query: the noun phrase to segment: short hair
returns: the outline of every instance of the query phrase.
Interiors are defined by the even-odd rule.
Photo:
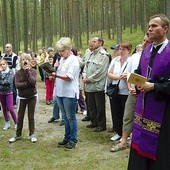
[[[165,14],[157,14],[152,16],[148,19],[150,20],[158,17],[159,18],[162,20],[162,26],[168,26],[169,28],[169,20]]]
[[[98,39],[99,43],[100,41],[102,46],[104,45],[104,39],[99,37]]]
[[[50,47],[47,49],[47,53],[49,54],[50,52],[54,52],[54,48]]]
[[[30,63],[32,59],[32,58],[30,54],[26,53],[22,53],[20,59],[20,66],[22,62],[22,61],[23,58],[27,59]]]
[[[127,48],[128,50],[129,52],[130,50],[130,54],[132,49],[132,44],[129,42],[122,42],[118,45],[121,47]]]
[[[71,50],[72,46],[71,39],[68,37],[64,37],[60,38],[60,39],[56,44],[56,48],[57,50],[62,49],[67,49]]]

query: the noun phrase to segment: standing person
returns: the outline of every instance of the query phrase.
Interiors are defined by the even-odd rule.
[[[113,152],[119,151],[127,148],[128,144],[127,142],[130,134],[131,134],[132,130],[133,119],[134,115],[134,111],[136,100],[136,90],[134,85],[130,84],[128,84],[129,92],[129,94],[125,104],[124,116],[123,117],[123,126],[122,137],[119,143],[111,148],[110,151]],[[147,35],[145,35],[143,39],[143,43],[136,46],[136,53],[134,53],[131,57],[131,61],[130,72],[133,73],[137,68],[138,67],[141,55],[143,49],[147,47],[146,46],[150,44],[149,36]]]
[[[82,78],[85,77],[84,68],[86,63],[90,57],[92,50],[92,44],[90,39],[89,41],[88,48],[85,52],[85,53],[81,59],[79,63],[80,63],[80,70],[81,68],[80,74],[82,74]],[[85,101],[87,109],[87,113],[83,119],[81,120],[84,121],[89,121],[91,120],[89,108],[88,103],[88,91],[87,93],[84,87],[84,84],[82,85],[84,89],[85,99]]]
[[[13,119],[15,126],[15,130],[17,126],[17,119],[15,111],[13,107],[13,78],[14,74],[12,70],[8,67],[8,64],[6,60],[5,59],[1,59],[0,62],[0,99],[3,112],[5,120],[6,121],[4,126],[3,129],[4,130],[6,130],[10,128],[10,118],[8,114],[8,110],[10,112]]]
[[[119,44],[115,44],[117,45],[111,47],[111,48],[113,51],[113,56],[114,58],[118,56],[120,56],[120,48]]]
[[[82,113],[84,113],[82,114],[86,116],[87,114],[87,108],[83,94],[82,90],[83,91],[82,87],[83,89],[82,74],[81,69],[80,67],[79,82],[79,96],[78,103],[80,108],[80,112]],[[77,56],[79,63],[81,62],[81,58],[79,55],[78,57],[77,50],[76,48],[72,48],[72,50],[71,50],[75,56]],[[77,113],[78,111],[78,104],[77,106]]]
[[[4,59],[7,61],[9,68],[13,70],[14,76],[15,74],[15,72],[20,69],[19,64],[19,62],[17,54],[15,54],[12,50],[12,45],[8,43],[8,44],[5,45],[5,54],[4,52],[1,56],[3,60]],[[15,109],[17,107],[16,104],[17,93],[15,85],[15,83],[13,83],[13,105]]]
[[[114,106],[111,104],[112,102],[112,100],[115,100],[110,97],[109,100],[110,102],[111,111],[112,123],[112,127],[107,131],[110,132],[114,132],[115,130],[115,126],[114,128],[115,124],[115,117],[113,113],[114,108],[111,108]],[[120,56],[120,48],[119,44],[116,45],[111,47],[111,48],[113,51],[113,58],[114,56],[113,60],[114,59],[119,56]]]
[[[84,84],[85,82],[85,93],[86,91],[88,96],[87,107],[89,107],[89,108],[91,119],[91,124],[87,125],[87,128],[95,128],[93,132],[98,132],[105,131],[106,129],[106,118],[105,99],[105,95],[104,90],[107,72],[108,67],[109,63],[109,58],[107,55],[108,53],[103,49],[102,44],[103,46],[103,41],[102,39],[98,37],[94,37],[91,41],[91,45],[93,50],[91,54],[89,59],[87,61],[85,67],[85,75],[83,78]]]
[[[58,68],[55,74],[56,79],[54,95],[57,96],[57,103],[64,117],[65,127],[65,133],[63,141],[62,141],[58,143],[59,146],[63,146],[67,149],[71,149],[75,147],[78,141],[77,136],[77,124],[76,113],[77,103],[79,96],[79,62],[77,57],[73,55],[72,51],[70,50],[72,49],[71,40],[69,37],[63,37],[57,42],[56,47],[61,57],[61,58],[60,62],[55,63],[58,64]]]
[[[138,69],[137,68],[136,73],[140,74],[146,77],[149,80],[140,86],[136,86],[139,93],[137,97],[135,110],[134,117],[134,121],[132,135],[132,141],[129,160],[128,166],[128,170],[168,170],[170,169],[170,160],[169,162],[170,154],[169,150],[170,142],[169,144],[170,138],[170,83],[169,81],[170,77],[170,43],[167,37],[168,30],[169,26],[169,21],[167,17],[163,14],[158,14],[150,17],[148,27],[149,39],[154,42],[147,46],[144,50],[141,57]]]
[[[114,129],[116,133],[114,135],[111,139],[112,141],[116,141],[120,139],[122,134],[123,117],[124,113],[125,103],[127,99],[129,92],[126,80],[127,78],[127,72],[129,72],[130,58],[129,56],[131,52],[132,48],[132,47],[131,43],[127,42],[124,42],[120,43],[120,56],[117,57],[113,59],[109,67],[108,73],[108,77],[110,80],[112,84],[116,84],[119,82],[119,95],[111,99],[111,112],[114,117],[114,122],[112,123],[115,123],[114,128],[116,129]]]
[[[28,54],[24,53],[21,55],[20,62],[21,69],[16,72],[15,77],[15,81],[16,87],[18,90],[18,121],[17,126],[16,135],[10,139],[9,140],[10,143],[14,142],[19,139],[20,139],[22,134],[23,122],[26,108],[27,106],[28,112],[28,117],[29,131],[30,141],[33,143],[37,141],[37,139],[35,135],[35,123],[34,118],[35,108],[37,100],[36,78],[36,70],[32,68],[31,67],[31,56]]]
[[[37,55],[37,64],[42,64],[43,63],[46,56],[43,54],[43,50],[41,49],[38,50],[38,55]],[[41,78],[41,81],[44,81],[45,77],[44,77],[44,72],[42,68],[38,66],[39,73]],[[42,57],[42,56],[44,56]],[[43,58],[43,59],[42,58]]]
[[[49,105],[53,103],[53,94],[54,84],[54,80],[52,76],[47,75],[47,73],[45,73],[45,78],[46,92],[46,104]],[[53,58],[54,56],[53,55],[49,55],[48,58],[49,63],[52,65],[53,65]]]

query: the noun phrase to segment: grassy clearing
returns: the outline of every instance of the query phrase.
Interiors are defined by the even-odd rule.
[[[110,138],[113,134],[106,131],[99,133],[92,132],[92,130],[85,127],[89,122],[82,122],[83,115],[77,113],[79,131],[78,132],[79,140],[78,145],[74,150],[68,151],[63,148],[58,147],[57,144],[58,141],[62,140],[64,131],[64,126],[60,127],[58,122],[50,124],[46,123],[52,114],[52,105],[45,105],[45,92],[44,83],[38,81],[38,89],[40,98],[39,111],[35,114],[36,124],[36,133],[38,138],[38,142],[33,144],[29,141],[28,134],[28,126],[27,115],[25,118],[23,133],[23,138],[15,143],[9,144],[8,139],[13,136],[15,132],[13,127],[13,123],[11,120],[11,128],[7,131],[3,131],[2,128],[0,130],[0,169],[7,170],[125,170],[127,166],[129,150],[125,150],[117,153],[113,153],[109,152],[110,147],[114,144],[110,140]],[[109,106],[107,100],[107,127],[110,127],[111,122]],[[0,115],[0,127],[4,125],[4,120],[1,112]]]

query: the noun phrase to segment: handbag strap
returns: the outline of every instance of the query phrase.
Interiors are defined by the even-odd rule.
[[[125,70],[127,66],[128,62],[127,62],[122,72],[121,72],[122,74]],[[117,84],[118,86],[120,82],[120,79]]]

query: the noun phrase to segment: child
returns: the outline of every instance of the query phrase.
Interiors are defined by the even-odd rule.
[[[53,103],[53,93],[54,85],[54,81],[53,77],[46,74],[45,77],[46,92],[46,104],[49,105],[52,103]],[[53,65],[53,54],[52,56],[50,55],[49,54],[48,60],[51,65]]]
[[[16,72],[15,77],[15,83],[16,87],[18,90],[18,122],[17,127],[16,134],[13,138],[9,139],[10,144],[11,143],[21,138],[22,133],[23,123],[26,107],[28,108],[28,115],[29,131],[30,141],[33,143],[37,141],[37,139],[34,133],[35,129],[35,123],[34,118],[35,108],[37,100],[36,78],[36,70],[32,68],[31,67],[31,58],[30,54],[23,53],[21,56],[20,61],[21,69]]]
[[[12,117],[15,124],[15,129],[17,125],[17,119],[15,111],[13,107],[13,79],[14,75],[12,70],[8,67],[7,61],[5,59],[1,59],[0,62],[0,99],[4,116],[6,122],[3,128],[3,130],[6,130],[10,128],[10,118],[8,114],[8,110],[10,112]]]

